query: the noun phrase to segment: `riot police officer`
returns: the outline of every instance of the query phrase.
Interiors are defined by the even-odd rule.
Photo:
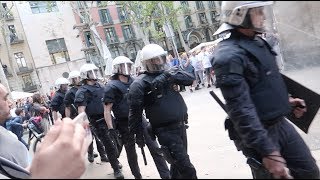
[[[63,102],[65,95],[68,89],[68,85],[69,83],[68,79],[60,77],[55,81],[55,85],[58,90],[55,93],[54,97],[52,98],[51,105],[52,113],[54,122],[58,117],[57,111],[58,112],[59,112],[64,119],[65,115],[65,106]]]
[[[127,101],[127,96],[129,92],[129,87],[133,81],[132,76],[131,78],[132,68],[131,70],[133,64],[130,59],[124,56],[118,56],[113,60],[112,65],[112,70],[113,76],[111,76],[111,80],[107,83],[105,87],[104,104],[104,109],[105,117],[109,130],[109,132],[114,134],[117,129],[120,132],[121,138],[126,150],[127,158],[131,171],[135,178],[138,179],[142,178],[140,172],[139,166],[137,160],[137,155],[135,147],[134,135],[129,133],[128,124],[129,107]],[[149,149],[157,167],[161,178],[165,178],[167,179],[170,177],[169,170],[165,161],[162,156],[158,153],[156,151],[159,146],[156,141],[152,141],[150,137],[146,139],[146,143]],[[115,128],[113,125],[111,111],[113,112],[115,119]],[[145,124],[148,122],[144,119],[143,123]],[[146,131],[145,136],[149,136]]]
[[[187,107],[182,97],[178,91],[174,90],[174,84],[189,86],[195,80],[194,76],[174,67],[167,69],[166,66],[166,58],[167,52],[160,46],[156,44],[148,44],[141,51],[142,58],[141,63],[145,72],[137,77],[130,86],[128,101],[129,107],[129,129],[131,133],[135,134],[136,142],[140,148],[141,147],[145,146],[142,122],[142,113],[144,109],[147,118],[148,118],[155,136],[157,137],[163,151],[166,150],[166,156],[170,156],[171,162],[171,178],[184,178],[188,179],[193,178],[197,178],[196,171],[189,158],[187,151],[187,146],[186,127],[185,122],[187,122]]]
[[[80,72],[78,71],[71,71],[69,74],[68,78],[71,88],[67,91],[64,99],[65,109],[65,113],[66,117],[70,117],[71,119],[75,118],[78,114],[77,107],[74,105],[75,95],[77,91],[81,85]],[[106,155],[104,147],[102,143],[98,138],[96,135],[95,129],[90,125],[91,131],[96,141],[97,148],[102,162],[109,162],[109,161]],[[93,144],[92,142],[88,148],[88,161],[92,163],[97,155],[97,154],[94,153]]]
[[[266,12],[272,12],[266,8],[271,8],[272,1],[223,1],[221,8],[221,20],[223,23],[215,34],[220,35],[226,39],[221,41],[216,48],[214,58],[215,62],[213,67],[216,74],[217,87],[220,88],[226,102],[228,114],[230,119],[226,120],[225,124],[229,131],[229,136],[248,159],[253,159],[257,162],[261,162],[264,168],[258,168],[252,164],[250,165],[254,178],[275,178],[319,178],[319,170],[315,160],[312,156],[308,147],[292,125],[283,117],[290,112],[291,108],[290,104],[294,107],[292,111],[298,119],[307,109],[294,106],[299,105],[306,105],[302,99],[288,97],[286,86],[278,69],[275,59],[276,54],[267,42],[257,35],[265,32]]]
[[[97,82],[100,77],[99,70],[94,64],[84,64],[80,69],[80,76],[83,81],[83,85],[77,90],[75,97],[75,105],[78,106],[78,113],[85,112],[87,113],[91,125],[96,129],[97,135],[102,142],[104,146],[111,165],[114,171],[114,175],[116,179],[123,179],[124,177],[121,171],[122,166],[121,165],[117,158],[116,145],[111,139],[108,133],[108,129],[106,123],[104,119],[104,109],[103,104],[101,100],[104,94],[104,86]]]

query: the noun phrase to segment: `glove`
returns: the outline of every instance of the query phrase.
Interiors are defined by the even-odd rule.
[[[166,83],[169,77],[170,76],[168,76],[164,73],[163,73],[159,75],[151,82],[153,83],[151,83],[153,88],[156,89],[160,89],[163,85],[164,84]]]
[[[143,131],[142,131],[138,133],[137,133],[135,137],[136,142],[139,148],[141,148],[145,146],[145,141],[143,133]]]
[[[163,72],[167,77],[169,77],[176,74],[179,69],[179,67],[177,66],[173,66]]]
[[[117,131],[114,129],[109,129],[108,132],[109,137],[113,140],[117,140],[119,137]]]

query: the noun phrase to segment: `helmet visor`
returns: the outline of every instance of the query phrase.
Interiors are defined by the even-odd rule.
[[[158,56],[151,59],[146,60],[143,62],[145,67],[145,70],[148,72],[153,73],[160,72],[164,70],[165,70],[166,64],[166,55],[160,55],[162,56]]]
[[[265,6],[257,7],[249,9],[248,13],[251,21],[252,27],[253,27],[255,31],[262,33],[262,32],[271,31],[273,28],[273,23],[272,8],[273,7],[270,5]]]
[[[91,70],[87,71],[87,75],[88,79],[97,80],[102,78],[102,77],[98,69],[93,69],[95,70]]]
[[[69,78],[70,84],[71,85],[80,85],[80,81],[81,83],[80,78],[81,77],[75,77],[70,79]]]
[[[123,64],[118,64],[114,65],[114,72],[115,74],[130,75],[132,74],[132,64],[130,63],[121,63]]]

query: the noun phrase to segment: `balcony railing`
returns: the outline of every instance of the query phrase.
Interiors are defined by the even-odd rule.
[[[18,72],[17,70],[17,75],[27,74],[28,73],[32,73],[34,69],[31,67],[19,67]]]
[[[9,12],[5,15],[4,16],[5,20],[8,21],[15,19],[14,18],[14,16]]]
[[[37,85],[27,85],[29,86],[25,86],[23,89],[24,92],[35,92],[37,89]]]
[[[11,31],[9,35],[10,43],[11,44],[17,44],[25,42],[24,41],[22,33],[11,33]]]
[[[112,37],[109,39],[107,39],[107,43],[108,45],[112,44],[119,43],[119,41],[117,37]]]

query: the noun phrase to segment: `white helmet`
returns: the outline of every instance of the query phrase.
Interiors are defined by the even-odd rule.
[[[101,79],[101,76],[98,68],[93,64],[85,64],[81,66],[80,71],[80,76],[82,80],[96,80]]]
[[[132,71],[132,66],[133,62],[128,58],[124,56],[120,56],[116,57],[112,62],[112,64],[113,70],[112,68],[112,73],[115,74],[130,75]]]
[[[69,80],[65,78],[61,77],[57,79],[56,78],[55,85],[57,89],[60,89],[60,86],[64,84],[68,85],[69,84]]]
[[[141,64],[144,70],[145,70],[150,73],[154,73],[161,72],[166,69],[166,59],[167,51],[166,51],[160,46],[156,44],[149,44],[145,46],[144,46],[142,50],[141,51]]]
[[[228,30],[233,29],[236,27],[251,28],[255,29],[256,27],[253,25],[249,16],[247,16],[248,10],[254,8],[272,5],[274,1],[222,1],[221,8],[221,15],[220,19],[223,24],[219,27],[219,29],[213,34],[216,35]],[[262,29],[257,27],[256,31],[261,31]]]
[[[80,72],[78,71],[71,71],[69,74],[68,78],[71,85],[80,85]]]

